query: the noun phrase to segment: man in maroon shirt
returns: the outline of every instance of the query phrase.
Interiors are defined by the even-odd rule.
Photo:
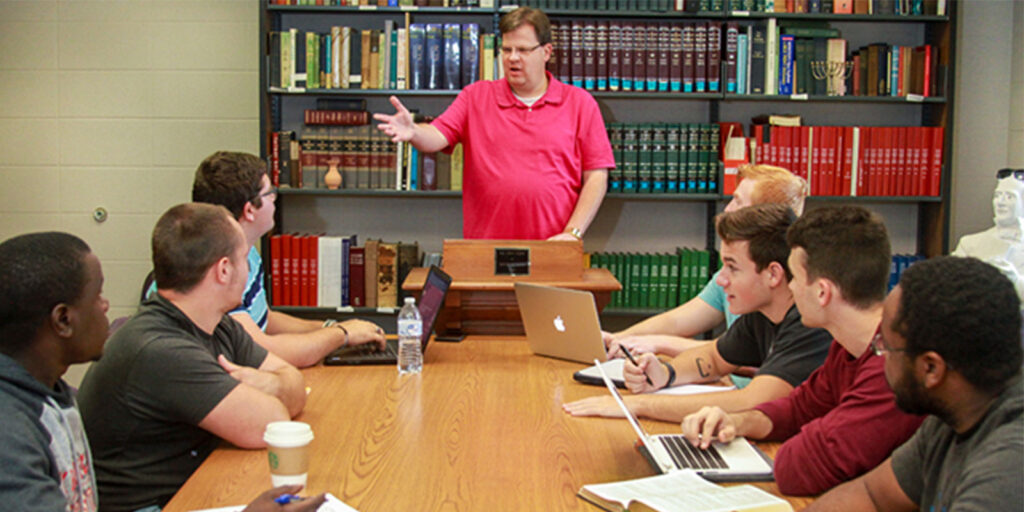
[[[804,214],[789,230],[786,237],[791,248],[789,266],[794,276],[789,285],[805,326],[826,328],[835,338],[824,364],[787,396],[738,413],[726,413],[718,407],[707,407],[683,420],[683,433],[695,444],[706,448],[714,438],[725,443],[737,436],[785,441],[775,457],[775,478],[782,493],[799,495],[818,494],[874,468],[915,432],[923,419],[898,410],[884,376],[884,359],[869,348],[880,323],[891,261],[889,241],[882,219],[860,207],[820,208]]]

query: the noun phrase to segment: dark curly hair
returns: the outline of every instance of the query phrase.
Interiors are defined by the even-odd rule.
[[[786,235],[790,248],[801,247],[806,253],[807,279],[826,278],[837,284],[845,300],[856,307],[866,308],[884,301],[891,267],[891,249],[885,224],[879,216],[859,206],[841,206],[814,209],[806,213],[795,222]]]
[[[84,290],[87,279],[84,259],[91,251],[88,245],[76,236],[59,232],[46,232],[21,235],[0,243],[0,352],[10,355],[18,354],[31,343],[44,321],[58,304],[72,304],[80,298]]]
[[[933,350],[974,386],[988,393],[1000,392],[1008,379],[1019,372],[1024,358],[1021,336],[1021,304],[1013,285],[998,269],[977,259],[945,256],[918,262],[903,272],[899,285],[902,291],[899,307],[892,329],[906,340],[907,354],[914,355]]]

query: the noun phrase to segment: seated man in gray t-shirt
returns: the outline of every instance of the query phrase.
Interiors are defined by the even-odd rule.
[[[807,511],[854,510],[903,511],[988,511],[1019,510],[1024,502],[1024,394],[1021,375],[1022,351],[1020,303],[1012,283],[994,267],[973,258],[940,257],[915,264],[906,270],[886,300],[880,330],[873,347],[886,356],[886,377],[900,408],[911,413],[930,414],[915,435],[874,470],[827,493],[809,507]]]
[[[78,399],[94,457],[100,499],[104,509],[131,511],[154,505],[162,507],[223,439],[242,448],[264,448],[262,434],[268,422],[288,420],[302,411],[306,396],[303,377],[294,367],[253,342],[242,326],[226,314],[237,304],[248,275],[246,256],[248,246],[240,226],[223,207],[189,202],[169,209],[158,221],[152,236],[154,273],[161,288],[141,306],[137,314],[112,336],[101,359],[91,366],[82,383]]]
[[[626,383],[634,395],[624,397],[631,410],[641,416],[676,422],[707,405],[717,405],[728,411],[745,409],[787,395],[825,361],[832,338],[826,330],[804,327],[788,286],[791,276],[787,264],[789,252],[785,232],[796,218],[788,207],[777,204],[762,204],[719,215],[716,219],[716,231],[722,240],[721,255],[723,267],[717,278],[728,298],[730,311],[742,315],[720,339],[685,351],[668,362],[660,362],[655,355],[648,353],[639,357],[636,365],[626,362],[623,370]],[[760,367],[753,379],[745,388],[706,395],[667,396],[646,394],[652,391],[679,384],[717,381],[742,366]],[[622,413],[610,396],[606,394],[565,404],[564,409],[572,415],[621,417]]]

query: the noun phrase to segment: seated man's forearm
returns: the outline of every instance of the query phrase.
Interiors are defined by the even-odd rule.
[[[345,334],[342,330],[334,328],[324,328],[319,326],[305,332],[283,330],[278,334],[270,334],[263,332],[246,312],[231,315],[241,325],[256,343],[290,364],[302,368],[317,364],[330,352],[345,342]],[[272,314],[268,328],[268,332],[272,332],[273,321],[278,318]],[[285,321],[289,327],[298,327],[299,324]],[[288,317],[293,320],[303,320]]]
[[[284,404],[288,411],[290,417],[295,417],[301,412],[305,405],[307,394],[306,394],[304,378],[297,369],[290,367],[278,369],[274,372],[279,382],[278,391],[273,395]]]
[[[270,310],[268,314],[266,329],[266,333],[270,335],[286,334],[291,333],[304,333],[317,330],[322,327],[323,322],[319,320],[306,319],[293,316],[282,312]],[[237,319],[233,313],[233,318]]]
[[[718,406],[727,412],[745,411],[765,401],[777,398],[776,396],[765,397],[757,393],[750,393],[749,387],[744,389],[691,395],[634,395],[626,397],[629,406],[636,414],[645,417],[665,421],[680,422],[688,415],[696,412],[703,407],[713,405]],[[769,429],[760,436],[764,437],[770,430],[770,420]],[[758,423],[751,427],[759,427]],[[768,418],[758,411],[766,419]]]

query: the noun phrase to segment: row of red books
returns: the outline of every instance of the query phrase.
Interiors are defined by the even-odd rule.
[[[357,246],[357,235],[342,236],[291,233],[269,236],[270,250],[271,304],[275,306],[337,307],[397,307],[401,296],[399,285],[412,267],[420,266],[419,244],[391,243],[368,239],[363,246]]]
[[[753,162],[774,165],[788,169],[807,180],[812,196],[939,196],[943,163],[944,127],[797,126],[793,127],[754,125],[751,147]]]

